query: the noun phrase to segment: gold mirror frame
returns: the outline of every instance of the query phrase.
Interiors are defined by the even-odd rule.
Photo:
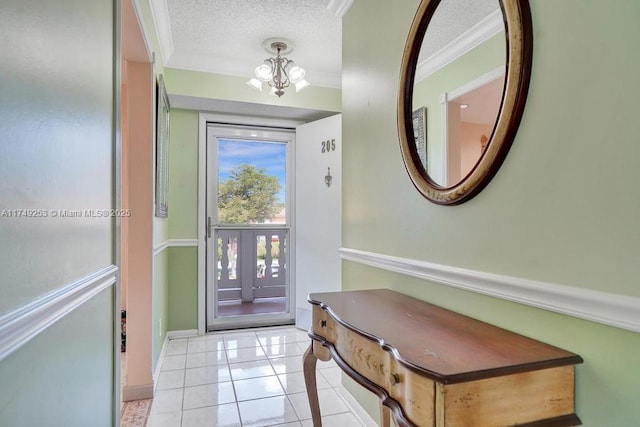
[[[506,50],[506,69],[504,89],[497,121],[484,153],[470,173],[454,186],[442,187],[433,181],[421,164],[416,147],[412,121],[412,107],[414,82],[418,56],[426,30],[437,7],[441,0],[422,0],[411,27],[402,58],[398,103],[398,127],[401,150],[406,169],[416,189],[425,197],[436,204],[445,205],[455,205],[468,201],[482,190],[494,176],[506,156],[516,134],[525,105],[531,72],[533,38],[530,10],[528,0],[499,0],[505,26]]]

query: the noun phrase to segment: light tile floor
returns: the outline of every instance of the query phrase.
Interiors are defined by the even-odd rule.
[[[243,426],[285,426],[312,427],[311,414],[307,398],[303,375],[302,356],[310,341],[306,333],[293,327],[277,327],[239,330],[205,335],[200,337],[170,339],[161,364],[161,370],[147,425],[148,427]],[[353,427],[364,426],[360,420],[351,410],[337,390],[341,381],[341,371],[333,361],[326,362],[318,361],[317,380],[319,399],[325,427]]]

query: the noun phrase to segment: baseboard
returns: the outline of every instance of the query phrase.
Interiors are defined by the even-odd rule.
[[[153,374],[152,379],[153,383],[152,388],[152,396],[154,395],[158,384],[159,377],[161,370],[161,361],[163,361],[165,356],[167,346],[170,338],[168,332],[166,333],[163,343]]]
[[[340,385],[336,390],[344,400],[347,405],[352,413],[359,419],[364,426],[369,427],[377,427],[378,425],[368,413],[362,407],[348,390],[344,386]]]
[[[152,399],[154,394],[154,384],[149,385],[129,386],[123,386],[122,399],[124,402],[138,400]]]
[[[296,310],[296,315],[295,326],[299,329],[306,331],[308,331],[311,325],[312,319],[312,313],[310,309],[298,307]]]
[[[191,329],[189,330],[188,330],[167,331],[167,339],[180,338],[194,336],[198,336],[198,330],[196,329]]]
[[[161,369],[161,361],[164,360],[166,350],[169,340],[176,338],[179,338],[199,335],[197,329],[193,329],[190,330],[167,331],[162,347],[158,360],[157,364],[154,370],[153,377],[153,382],[152,393],[156,394],[155,393],[157,386]]]

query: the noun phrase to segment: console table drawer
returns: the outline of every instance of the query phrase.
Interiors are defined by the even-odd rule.
[[[343,363],[347,364],[359,376],[365,378],[385,390],[388,395],[400,404],[405,412],[406,417],[419,426],[430,426],[434,425],[435,384],[432,380],[416,374],[398,362],[388,350],[383,349],[381,344],[343,326],[334,319],[324,310],[317,306],[313,306],[313,324],[312,329],[314,334],[332,343],[333,348]]]
[[[574,410],[574,366],[565,366],[468,382],[447,385],[437,384],[436,400],[437,426],[464,427],[470,426],[479,427],[487,427],[520,425],[573,414]]]

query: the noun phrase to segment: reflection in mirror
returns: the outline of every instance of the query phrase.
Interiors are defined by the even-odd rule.
[[[470,83],[475,88],[461,94],[444,93],[441,97],[441,120],[442,138],[440,142],[443,146],[442,171],[439,181],[433,171],[429,172],[435,182],[444,187],[457,184],[474,168],[487,146],[497,119],[503,92],[504,82],[504,69],[500,68],[495,72],[484,76]]]
[[[398,100],[398,126],[400,147],[406,170],[414,186],[425,197],[436,204],[451,205],[463,203],[478,194],[495,175],[507,154],[516,134],[525,105],[530,78],[533,44],[531,16],[528,0],[421,0],[407,39],[402,60]]]
[[[416,145],[422,168],[436,185],[445,188],[458,184],[469,174],[479,161],[490,139],[497,120],[504,91],[504,81],[506,58],[506,46],[503,20],[499,0],[441,0],[428,25],[418,57],[413,92],[413,116]]]

